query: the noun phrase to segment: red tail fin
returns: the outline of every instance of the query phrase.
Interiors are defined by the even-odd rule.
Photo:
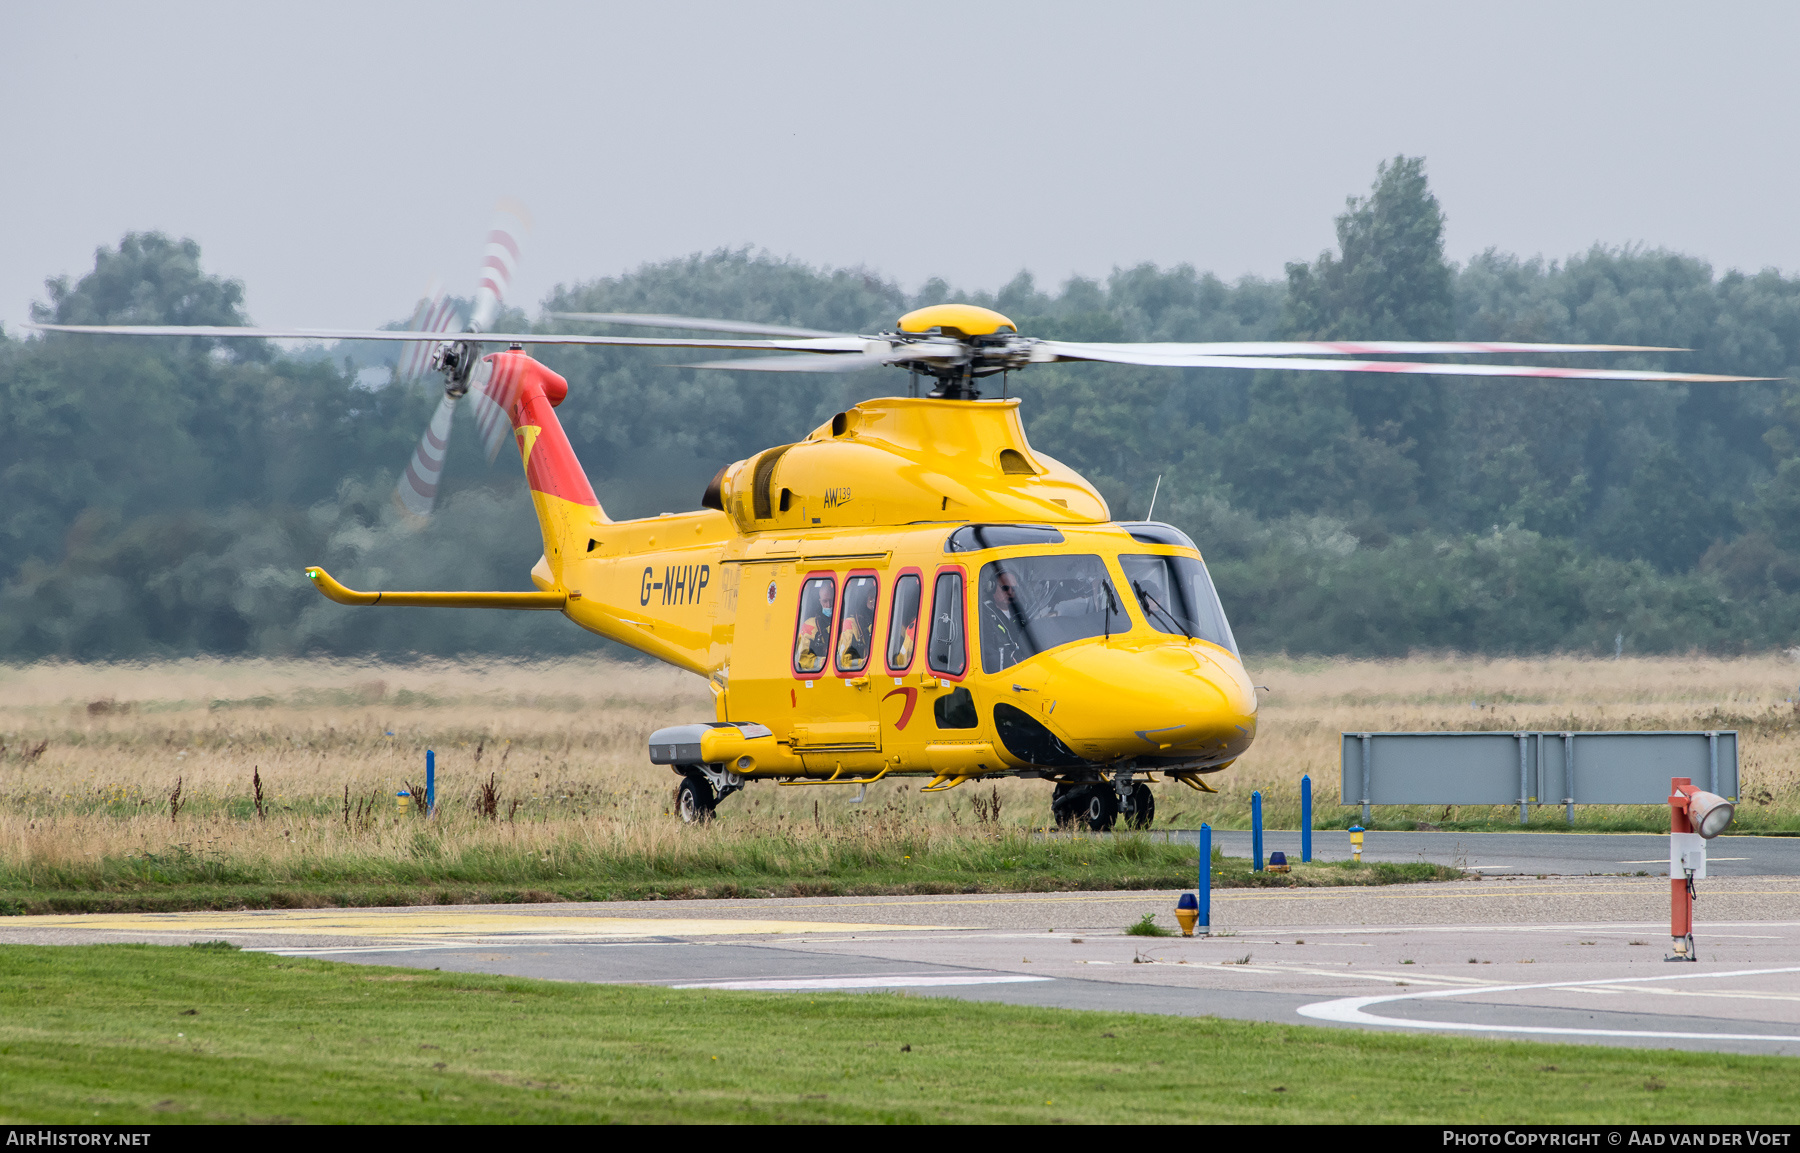
[[[490,372],[482,388],[499,409],[507,414],[520,448],[529,488],[535,492],[599,510],[599,503],[553,410],[567,395],[568,388],[566,380],[521,351],[508,351],[487,356]]]
[[[533,578],[542,587],[562,587],[564,558],[585,556],[584,543],[596,523],[609,523],[553,409],[568,393],[566,380],[520,351],[508,351],[483,358],[484,378],[478,387],[510,418],[541,530],[548,572],[544,577],[534,568]]]

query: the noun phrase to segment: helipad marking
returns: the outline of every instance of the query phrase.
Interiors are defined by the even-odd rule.
[[[132,933],[244,933],[429,940],[442,937],[592,938],[803,934],[825,932],[930,931],[940,926],[873,924],[773,919],[606,917],[446,911],[440,908],[333,909],[220,912],[59,915],[7,918],[5,929],[55,928]]]
[[[1608,992],[1623,992],[1617,986],[1676,980],[1715,979],[1793,973],[1800,973],[1800,967],[1702,973],[1675,974],[1652,977],[1491,986],[1483,989],[1462,988],[1373,997],[1353,997],[1313,1003],[1298,1008],[1301,1016],[1347,1024],[1376,1025],[1439,1031],[1469,1031],[1570,1036],[1595,1036],[1673,1039],[1800,1042],[1800,1035],[1747,1034],[1500,1025],[1483,1023],[1426,1021],[1380,1016],[1363,1011],[1369,1006],[1395,1001],[1433,999],[1504,992],[1570,988],[1586,988]]]
[[[1045,982],[1053,979],[1038,976],[995,973],[991,974],[941,974],[892,977],[853,977],[740,980],[678,984],[669,987],[676,989],[742,990],[771,991],[813,991],[913,987],[938,987],[1009,983]]]

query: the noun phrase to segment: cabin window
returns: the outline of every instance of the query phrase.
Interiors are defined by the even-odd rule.
[[[966,669],[966,641],[964,629],[963,578],[961,572],[947,571],[939,574],[935,584],[927,662],[932,670],[959,677]]]
[[[921,598],[921,578],[914,573],[900,576],[895,583],[887,644],[887,664],[891,672],[900,673],[909,668],[913,660]]]
[[[859,672],[867,665],[871,651],[873,625],[876,613],[877,581],[874,576],[863,575],[849,577],[844,584],[843,604],[839,619],[836,661],[839,672]]]
[[[1018,557],[989,563],[982,568],[979,589],[979,612],[983,670],[995,673],[1041,652],[1073,641],[1128,631],[1131,626],[1100,556],[1064,556]]]
[[[1121,555],[1120,565],[1146,619],[1152,627],[1162,632],[1206,640],[1239,655],[1235,640],[1213,584],[1203,563],[1195,558],[1170,555]]]
[[[827,662],[832,631],[832,617],[835,598],[835,580],[830,577],[818,577],[805,581],[801,592],[793,663],[794,671],[802,675],[815,675],[823,672]]]

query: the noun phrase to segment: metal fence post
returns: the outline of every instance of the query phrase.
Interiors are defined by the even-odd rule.
[[[1528,824],[1528,745],[1526,732],[1517,732],[1519,754],[1519,822],[1522,826]]]
[[[1371,823],[1371,733],[1360,733],[1362,762],[1362,820],[1365,826]]]
[[[1719,786],[1718,777],[1718,731],[1707,731],[1709,745],[1710,777],[1709,791],[1717,794]]]
[[[1199,862],[1197,884],[1197,927],[1203,935],[1210,935],[1210,906],[1211,829],[1209,823],[1202,823],[1199,835]]]
[[[1539,805],[1543,804],[1547,795],[1545,789],[1545,780],[1544,733],[1538,732],[1531,734],[1535,741],[1535,775],[1532,791]]]
[[[1259,790],[1253,791],[1251,809],[1253,841],[1253,871],[1263,871],[1263,835],[1262,796]]]
[[[1572,827],[1574,823],[1574,813],[1575,771],[1574,736],[1572,732],[1563,732],[1565,763],[1565,800],[1567,824]]]
[[[1302,862],[1312,862],[1312,787],[1309,775],[1303,775],[1301,784]]]
[[[426,758],[425,812],[427,816],[435,816],[435,754],[433,750],[427,750]]]

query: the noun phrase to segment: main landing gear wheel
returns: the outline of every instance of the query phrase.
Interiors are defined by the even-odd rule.
[[[1095,832],[1106,832],[1113,828],[1120,814],[1120,803],[1116,792],[1111,784],[1102,782],[1097,784],[1057,784],[1052,797],[1052,815],[1057,829],[1070,829],[1078,823]],[[1148,787],[1140,785],[1147,795]]]
[[[1117,795],[1111,784],[1104,783],[1087,787],[1085,798],[1081,798],[1078,811],[1079,818],[1092,832],[1110,832],[1118,819],[1120,807]]]
[[[1155,811],[1154,794],[1146,783],[1136,782],[1122,811],[1128,828],[1140,830],[1149,828],[1154,819]]]
[[[676,811],[684,824],[701,824],[709,822],[714,816],[717,800],[711,784],[700,773],[692,773],[684,776],[677,790]]]

